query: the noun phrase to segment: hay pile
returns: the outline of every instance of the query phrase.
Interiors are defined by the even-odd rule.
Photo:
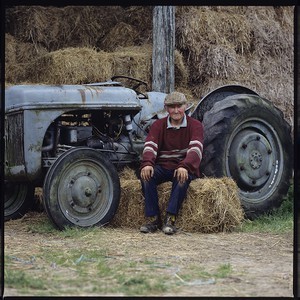
[[[45,84],[75,84],[108,80],[113,75],[124,75],[137,77],[148,82],[151,90],[152,72],[152,6],[68,6],[64,7],[42,6],[18,6],[7,8],[5,24],[6,30],[6,84],[34,83]],[[262,96],[270,100],[283,111],[285,117],[293,129],[294,107],[294,75],[293,70],[294,54],[293,50],[294,34],[294,6],[176,6],[176,17],[175,89],[188,94],[195,102],[214,89],[226,84],[240,84],[252,89]]]
[[[176,17],[176,35],[177,47],[183,54],[189,68],[189,82],[193,94],[201,97],[218,87],[228,84],[240,84],[252,89],[262,96],[270,100],[283,111],[286,119],[293,128],[293,112],[294,92],[293,69],[294,15],[294,7],[252,6],[247,7],[241,6],[218,7],[178,7]]]
[[[216,179],[197,179],[191,182],[186,199],[178,216],[176,224],[181,230],[192,232],[212,233],[217,232],[228,232],[240,225],[244,217],[243,210],[240,203],[237,186],[233,180],[226,177]],[[112,226],[138,228],[147,220],[144,216],[144,202],[141,190],[140,182],[128,168],[121,176],[121,196],[119,208],[111,224]],[[165,214],[171,188],[171,182],[161,184],[158,188],[160,209],[162,214]]]

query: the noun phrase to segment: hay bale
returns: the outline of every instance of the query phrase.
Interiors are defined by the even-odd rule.
[[[239,199],[237,186],[232,179],[225,177],[220,179],[213,178],[197,179],[191,182],[187,195],[177,219],[177,226],[185,231],[206,233],[231,231],[242,222],[244,215]],[[131,176],[129,171],[121,174],[121,196],[119,208],[111,224],[112,226],[116,226],[138,228],[145,223],[146,219],[144,215],[144,200],[142,195],[140,182],[133,172]],[[160,213],[165,214],[171,188],[171,183],[167,182],[158,186]]]
[[[141,46],[125,47],[119,47],[116,51],[112,52],[98,51],[94,48],[82,47],[84,48],[68,48],[47,53],[38,57],[29,64],[26,63],[23,78],[33,83],[54,84],[78,84],[104,81],[110,78],[114,75],[124,75],[134,77],[148,82],[151,87],[152,77],[152,45],[145,45]],[[177,76],[183,82],[187,82],[187,72],[180,53],[176,51],[175,56],[175,68]]]
[[[109,54],[103,51],[97,52],[95,49],[83,47],[85,48],[68,48],[51,52],[38,58],[34,61],[26,68],[27,80],[33,83],[56,84],[79,84],[93,82],[103,81],[111,77],[113,73],[112,66],[112,62]]]
[[[177,90],[181,88],[182,89],[184,89],[188,87],[189,70],[188,71],[187,65],[182,54],[179,50],[175,49],[174,55],[175,57],[175,64],[174,68],[175,76],[175,89]]]
[[[41,6],[16,6],[6,10],[6,30],[23,42],[29,42],[46,47],[48,51],[53,51],[64,48],[77,46],[78,47],[95,47],[100,39],[117,23],[123,18],[124,10],[121,6],[73,6],[57,7],[49,6],[45,7]]]
[[[6,14],[7,30],[20,41],[41,44],[50,49],[50,45],[59,43],[57,38],[60,31],[61,25],[59,21],[61,17],[61,9],[57,7],[28,6],[27,6],[16,6],[18,7],[13,7],[6,10]]]
[[[216,45],[229,45],[233,46],[238,53],[245,53],[250,51],[251,45],[251,29],[245,15],[231,11],[227,7],[227,10],[217,11],[201,7],[193,7],[193,8],[177,15],[176,25],[178,45],[180,49],[185,49],[189,51],[197,51],[208,46],[213,47]]]
[[[238,70],[240,65],[239,56],[250,52],[251,48],[251,27],[245,15],[231,11],[227,7],[227,10],[220,10],[216,11],[202,7],[194,7],[188,10],[184,10],[180,15],[179,12],[176,24],[178,47],[182,52],[187,61],[190,76],[189,81],[198,85],[203,82],[208,78],[229,78],[234,77],[239,74]]]
[[[268,56],[275,57],[283,53],[288,56],[293,55],[290,47],[293,45],[293,25],[279,21],[274,7],[266,8],[268,7],[250,7],[248,11],[248,19],[250,24],[253,31],[252,44],[253,49],[253,53],[260,57],[260,58],[264,58]],[[293,15],[291,15],[289,20],[293,20]]]
[[[152,76],[152,45],[148,44],[143,45],[144,46],[122,47],[118,48],[116,51],[111,53],[113,61],[113,71],[115,75],[124,75],[137,78],[144,81],[148,82],[149,86],[151,86]]]
[[[47,50],[40,46],[36,46],[31,43],[26,43],[18,41],[16,38],[9,34],[5,34],[5,78],[7,82],[14,83],[18,83],[26,78],[25,70],[26,66],[30,64],[34,60],[38,57],[46,54]]]
[[[139,33],[138,37],[136,39],[136,44],[134,45],[139,45],[152,43],[152,16],[153,6],[129,6],[125,8],[124,13],[124,21],[125,23],[133,25],[134,27],[138,29]]]
[[[140,47],[133,47],[121,48],[115,52],[107,52],[85,47],[83,48],[68,48],[51,52],[35,60],[31,65],[27,67],[26,71],[29,81],[36,83],[53,84],[78,84],[104,81],[110,78],[114,75],[124,75],[136,77],[142,80],[146,80],[150,78],[151,60],[151,48],[147,45]]]
[[[222,178],[209,178],[197,179],[191,182],[187,195],[187,199],[184,203],[178,219],[178,226],[188,231],[207,232],[205,233],[216,232],[228,232],[239,226],[244,218],[244,214],[238,194],[238,189],[236,183],[230,178],[224,177]]]
[[[109,31],[109,33],[105,35],[103,39],[101,40],[99,48],[109,52],[115,51],[117,48],[122,47],[126,47],[133,46],[135,45],[135,41],[137,38],[139,34],[138,30],[133,26],[129,24],[123,23],[125,22],[121,22],[117,24]]]

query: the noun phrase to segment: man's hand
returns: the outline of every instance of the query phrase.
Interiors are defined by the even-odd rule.
[[[145,167],[141,169],[141,179],[145,181],[149,181],[152,176],[153,176],[154,172],[154,168],[151,166],[145,166]]]
[[[177,177],[177,179],[180,183],[184,183],[188,178],[188,172],[185,168],[181,167],[180,167],[174,171],[174,177]]]

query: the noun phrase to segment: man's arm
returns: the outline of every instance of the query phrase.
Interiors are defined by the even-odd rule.
[[[201,122],[196,120],[193,120],[190,129],[192,133],[187,152],[185,159],[180,162],[178,166],[178,168],[182,167],[188,170],[188,172],[197,175],[199,174],[199,169],[202,158],[203,152],[203,147],[204,133],[203,126]]]
[[[141,168],[141,179],[146,180],[148,181],[153,175],[154,171],[154,167],[157,156],[159,140],[160,128],[160,122],[155,121],[152,125],[148,134],[146,138],[142,155],[142,160],[140,170]]]

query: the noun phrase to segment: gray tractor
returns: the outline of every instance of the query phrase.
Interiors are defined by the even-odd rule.
[[[138,169],[144,142],[151,124],[157,119],[166,116],[163,102],[166,94],[158,92],[147,92],[147,84],[140,80],[124,76],[116,76],[107,82],[77,85],[19,85],[8,87],[5,93],[5,159],[4,163],[5,175],[5,220],[20,218],[34,205],[34,192],[36,187],[43,187],[43,206],[49,218],[58,229],[63,229],[67,226],[90,227],[109,223],[117,211],[120,198],[120,185],[119,172],[125,165]],[[236,85],[221,87],[211,92],[200,100],[195,106],[189,106],[186,113],[203,122],[205,132],[204,151],[201,172],[205,177],[218,177],[227,176],[233,178],[238,186],[241,203],[247,217],[251,219],[280,205],[288,190],[293,172],[292,145],[290,127],[279,110],[270,102],[248,88]]]

